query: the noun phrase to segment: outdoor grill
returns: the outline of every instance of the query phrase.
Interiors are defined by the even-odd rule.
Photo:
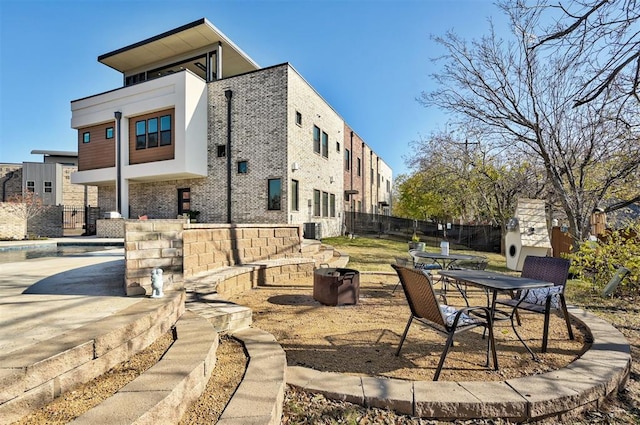
[[[323,304],[332,306],[348,304],[357,304],[359,299],[359,273],[357,270],[342,268],[319,268],[314,271],[313,299]]]

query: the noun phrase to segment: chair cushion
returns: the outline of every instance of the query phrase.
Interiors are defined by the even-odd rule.
[[[440,309],[445,319],[446,326],[452,326],[455,319],[455,317],[459,310],[454,307],[446,305],[439,305]],[[458,326],[468,325],[477,323],[479,320],[472,317],[464,313],[462,313],[458,322]]]
[[[523,302],[544,306],[546,302],[547,297],[551,295],[551,302],[550,304],[551,308],[559,308],[559,297],[555,295],[561,294],[563,287],[561,286],[553,286],[555,287],[542,288],[538,288],[527,291],[524,297]]]
[[[438,270],[443,268],[439,265],[440,264],[435,263],[416,263],[415,266],[416,269],[425,270]]]

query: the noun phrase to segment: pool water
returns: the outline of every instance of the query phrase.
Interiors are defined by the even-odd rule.
[[[0,250],[0,263],[4,263],[15,262],[38,258],[51,257],[57,257],[72,256],[112,249],[122,248],[122,246],[112,245],[70,245],[58,246],[54,244],[41,245],[43,246],[21,248],[17,247],[15,248]]]

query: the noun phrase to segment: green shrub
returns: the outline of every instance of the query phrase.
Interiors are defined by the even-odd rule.
[[[636,291],[640,286],[640,223],[634,223],[623,229],[609,231],[597,241],[584,241],[576,252],[567,256],[572,261],[571,272],[575,275],[581,276],[584,280],[592,280],[597,289],[604,288],[619,266],[624,266],[631,271],[630,275],[622,281],[622,286],[629,291]]]

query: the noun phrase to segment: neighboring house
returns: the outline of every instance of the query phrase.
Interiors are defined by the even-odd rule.
[[[202,19],[98,57],[98,61],[122,73],[124,86],[115,90],[72,101],[72,127],[78,130],[78,172],[72,175],[72,183],[98,185],[98,206],[104,211],[117,211],[125,217],[174,218],[178,215],[199,210],[198,221],[228,223],[320,223],[322,237],[341,234],[345,208],[357,199],[363,212],[388,214],[391,196],[392,170],[357,136],[358,155],[351,155],[351,130],[337,113],[289,63],[261,68],[207,20]],[[357,195],[351,180],[355,159],[360,162]]]
[[[37,150],[32,150],[31,154],[43,154],[43,162],[24,162],[20,164],[0,164],[0,180],[2,187],[2,201],[6,202],[12,198],[24,196],[28,192],[33,193],[42,200],[42,205],[62,205],[79,208],[97,204],[97,188],[91,186],[75,185],[71,183],[71,174],[77,171],[77,165],[78,157],[77,152]]]

